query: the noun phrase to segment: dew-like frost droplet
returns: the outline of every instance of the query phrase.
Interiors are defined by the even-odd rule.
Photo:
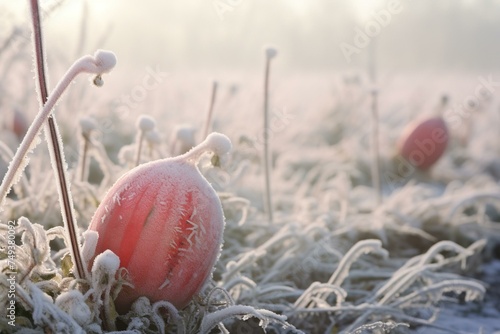
[[[96,75],[93,80],[93,84],[98,87],[102,87],[104,83],[104,82],[101,75],[99,74],[100,75]]]

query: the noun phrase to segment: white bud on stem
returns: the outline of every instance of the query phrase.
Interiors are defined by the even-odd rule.
[[[276,57],[278,52],[276,48],[269,46],[270,47],[266,47],[265,51],[267,59],[271,59]]]

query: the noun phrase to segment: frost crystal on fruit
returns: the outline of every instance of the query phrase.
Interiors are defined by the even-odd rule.
[[[117,309],[122,312],[127,310],[138,297],[145,296],[153,301],[166,300],[180,308],[185,306],[202,287],[209,276],[220,252],[224,227],[224,216],[218,195],[199,171],[196,165],[202,155],[208,151],[221,156],[230,150],[231,144],[227,137],[213,132],[206,140],[182,156],[155,161],[138,166],[122,176],[108,192],[96,212],[89,228],[99,234],[95,256],[109,249],[120,258],[120,265],[127,269],[130,281],[134,288],[124,287],[117,299]]]

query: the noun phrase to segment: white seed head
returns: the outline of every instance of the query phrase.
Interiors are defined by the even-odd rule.
[[[94,262],[92,267],[92,271],[93,275],[99,272],[101,275],[105,275],[114,277],[114,276],[118,269],[120,264],[120,260],[118,256],[109,249],[95,257]]]
[[[97,129],[97,124],[94,119],[93,119],[89,117],[82,117],[80,120],[80,125],[82,133],[82,134],[87,135],[89,135],[93,130]]]
[[[155,127],[155,120],[151,117],[147,115],[140,115],[138,119],[136,124],[139,129],[145,132],[153,130]]]
[[[189,124],[187,124],[177,125],[174,131],[177,139],[185,143],[194,143],[195,142],[194,137],[196,130],[194,127]]]
[[[265,51],[267,59],[271,59],[277,56],[277,49],[273,47],[266,47]]]
[[[230,139],[225,135],[220,133],[214,132],[210,134],[209,134],[205,140],[207,148],[208,148],[212,151],[218,156],[222,156],[227,153],[231,150],[232,146]]]
[[[95,63],[95,65],[102,71],[99,73],[106,73],[113,69],[116,64],[116,57],[114,53],[110,51],[101,50],[97,50],[94,55]]]

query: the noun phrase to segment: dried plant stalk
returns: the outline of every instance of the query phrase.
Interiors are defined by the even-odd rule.
[[[65,161],[61,138],[58,129],[54,115],[53,114],[48,117],[46,131],[46,136],[49,147],[52,163],[58,182],[59,199],[62,211],[64,224],[70,240],[70,247],[73,260],[76,269],[75,274],[77,278],[86,278],[86,271],[81,256],[77,228],[77,224],[74,215],[74,208],[70,191],[70,187],[67,178],[64,162]],[[46,77],[40,15],[39,10],[38,0],[30,0],[33,29],[33,35],[35,50],[36,71],[38,80],[41,107],[47,100],[48,96],[47,83]]]

